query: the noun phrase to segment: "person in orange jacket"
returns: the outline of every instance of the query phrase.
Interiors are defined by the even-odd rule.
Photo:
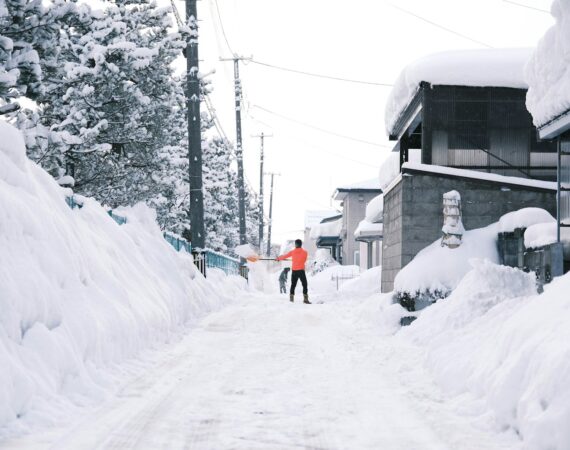
[[[280,261],[290,257],[292,258],[292,275],[290,293],[290,301],[294,303],[295,288],[299,279],[301,281],[303,288],[304,303],[311,304],[308,297],[308,287],[305,269],[305,264],[308,256],[307,251],[302,248],[302,241],[298,238],[295,242],[295,249],[283,255],[277,257],[276,260]]]

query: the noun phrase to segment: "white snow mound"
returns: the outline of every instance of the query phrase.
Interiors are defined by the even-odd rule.
[[[163,238],[152,211],[142,205],[122,211],[130,218],[126,225],[119,226],[97,202],[86,198],[81,209],[70,209],[64,199],[71,191],[61,188],[49,174],[27,159],[23,140],[19,131],[0,120],[0,433],[0,438],[14,432],[59,421],[74,408],[99,402],[110,388],[104,370],[135,356],[142,350],[164,342],[185,329],[200,316],[223,304],[224,283],[213,285],[196,272],[190,256],[177,253]],[[237,288],[233,283],[229,294]]]
[[[477,405],[492,412],[500,428],[514,431],[520,439],[524,449],[541,449],[564,450],[570,448],[570,384],[570,311],[567,294],[570,289],[570,273],[545,286],[544,294],[536,295],[533,276],[514,269],[479,262],[449,297],[426,309],[412,325],[400,333],[401,338],[408,339],[425,348],[426,364],[443,390],[450,395],[461,395],[463,401],[471,397]]]

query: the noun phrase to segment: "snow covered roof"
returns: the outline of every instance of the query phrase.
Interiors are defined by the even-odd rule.
[[[314,225],[311,229],[310,238],[316,240],[322,237],[339,237],[341,232],[342,226],[342,217],[333,221],[327,222],[322,223]]]
[[[415,171],[467,178],[498,183],[506,185],[521,186],[540,189],[557,191],[557,183],[519,177],[513,177],[471,170],[453,168],[442,166],[406,162],[402,166],[402,170]],[[401,178],[401,173],[384,190],[384,195],[388,193],[398,182]]]
[[[377,223],[383,221],[383,194],[380,194],[372,199],[367,205],[366,207],[365,220],[372,223]]]
[[[375,178],[367,180],[361,181],[353,184],[337,187],[337,191],[343,191],[366,190],[380,190],[380,187],[378,178]]]
[[[392,134],[392,130],[418,90],[422,82],[427,82],[433,85],[473,86],[484,87],[495,87],[528,88],[524,75],[524,68],[532,53],[532,49],[474,49],[466,50],[441,52],[417,60],[406,67],[396,81],[387,102],[385,114],[385,126],[388,135]]]
[[[566,0],[554,0],[551,10],[556,22],[545,34],[539,42],[535,51],[532,55],[525,71],[525,77],[529,87],[527,95],[527,107],[533,117],[533,122],[537,127],[541,127],[566,112],[570,110],[570,32],[570,3]]]
[[[383,223],[373,223],[365,219],[360,222],[355,231],[354,235],[356,239],[371,238],[376,238],[380,239],[383,235]]]

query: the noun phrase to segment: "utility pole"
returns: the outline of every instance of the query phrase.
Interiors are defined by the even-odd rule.
[[[242,93],[241,82],[239,76],[239,61],[251,59],[252,58],[239,57],[234,55],[234,58],[220,58],[220,61],[233,61],[234,65],[235,108],[236,118],[236,154],[238,174],[237,173],[238,193],[239,234],[239,241],[241,246],[246,243],[246,229],[245,206],[245,193],[244,182],[243,159],[242,134],[241,125],[241,105]]]
[[[187,61],[187,82],[186,99],[187,107],[188,129],[189,170],[190,204],[191,244],[193,250],[199,252],[205,248],[204,215],[202,184],[202,154],[201,141],[199,61],[198,56],[198,33],[197,0],[186,0],[186,17],[189,22],[190,34],[187,43],[185,56]]]
[[[264,138],[272,137],[274,135],[267,135],[262,131],[260,135],[252,135],[252,137],[260,137],[260,178],[259,201],[259,247],[260,251],[262,250],[264,227],[264,195],[263,191],[264,177],[264,173],[263,169],[264,163]]]
[[[267,249],[266,254],[269,258],[270,254],[271,248],[271,241],[272,219],[272,214],[273,198],[274,176],[280,176],[280,173],[274,173],[270,172],[272,173],[267,173],[267,175],[271,175],[270,192],[270,200],[269,213],[268,230],[268,234]]]

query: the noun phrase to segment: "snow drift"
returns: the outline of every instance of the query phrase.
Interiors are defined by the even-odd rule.
[[[70,192],[60,187],[47,173],[26,158],[23,138],[16,129],[0,120],[0,317],[0,437],[9,427],[52,423],[64,410],[79,405],[98,403],[105,394],[106,383],[103,369],[122,362],[144,349],[168,340],[206,312],[218,307],[241,285],[239,279],[216,277],[217,283],[208,282],[196,271],[189,255],[176,252],[163,238],[152,210],[142,205],[125,209],[120,213],[129,217],[126,225],[118,226],[101,205],[87,198],[82,209],[70,209],[64,199]]]
[[[567,292],[570,288],[570,273],[546,285],[544,294],[536,295],[534,276],[515,269],[485,262],[476,264],[448,298],[425,310],[415,322],[400,334],[426,349],[426,363],[443,389],[452,395],[468,394],[493,412],[503,429],[513,429],[527,449],[570,449],[570,389],[568,385],[570,373],[570,311]]]

